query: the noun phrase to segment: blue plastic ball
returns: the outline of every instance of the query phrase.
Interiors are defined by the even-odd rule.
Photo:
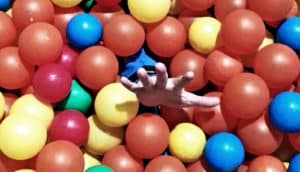
[[[271,123],[279,130],[283,132],[296,132],[300,131],[300,94],[296,92],[289,91],[285,91],[276,95],[272,100],[269,106],[269,118]]]
[[[277,41],[290,47],[296,51],[296,52],[300,52],[300,17],[291,17],[287,19],[280,25],[280,26],[277,31]]]
[[[219,172],[228,172],[232,171],[236,169],[241,165],[244,160],[245,156],[245,152],[244,147],[242,143],[238,137],[231,133],[225,132],[220,132],[211,136],[208,140],[205,147],[204,152],[204,156],[210,166]]]
[[[7,11],[11,6],[11,0],[0,0],[0,11]]]
[[[84,13],[80,13],[75,16],[71,19],[67,25],[67,37],[71,45],[75,47],[76,48],[83,49],[98,44],[102,36],[103,30],[103,28],[101,22],[94,16],[90,14]]]
[[[295,155],[294,155],[289,164],[288,171],[289,172],[299,172],[300,166],[300,155],[299,153]]]

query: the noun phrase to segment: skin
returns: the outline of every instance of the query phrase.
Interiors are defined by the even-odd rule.
[[[161,105],[173,107],[188,107],[192,106],[211,107],[218,105],[220,103],[220,99],[216,97],[211,97],[199,96],[190,92],[189,92],[184,89],[185,85],[189,83],[194,77],[194,72],[188,72],[181,76],[173,78],[168,78],[168,75],[166,67],[163,63],[157,63],[155,67],[156,76],[148,76],[146,71],[144,68],[140,68],[137,73],[139,80],[137,83],[131,82],[128,78],[124,77],[121,78],[121,83],[128,89],[135,93],[142,104],[146,106],[156,106]]]

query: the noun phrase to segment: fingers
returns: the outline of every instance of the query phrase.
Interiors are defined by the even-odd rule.
[[[144,68],[140,68],[137,73],[138,77],[145,88],[149,88],[150,87],[150,83],[149,78],[145,69]]]
[[[132,82],[125,77],[121,77],[121,79],[120,80],[123,85],[129,90],[133,92],[135,92],[137,90],[138,86],[137,84]]]
[[[183,88],[193,79],[194,75],[194,73],[192,72],[188,72],[183,75],[177,78],[174,82],[174,88],[175,90],[179,90]]]
[[[197,96],[198,98],[193,101],[193,102],[195,106],[208,107],[212,107],[217,105],[220,104],[220,98],[218,97],[211,97],[201,96]]]
[[[168,81],[168,76],[166,66],[162,63],[157,63],[155,67],[156,73],[157,74],[156,77],[157,78],[156,85],[157,88],[164,88],[166,87],[167,79]]]

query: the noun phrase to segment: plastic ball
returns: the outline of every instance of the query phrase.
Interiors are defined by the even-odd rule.
[[[294,155],[289,164],[288,168],[288,172],[297,172],[299,170],[300,162],[300,154],[295,154],[297,155]]]
[[[256,155],[261,155],[270,154],[274,152],[278,149],[281,144],[283,140],[283,133],[282,133],[272,126],[270,122],[269,123],[268,115],[264,113],[259,117],[260,118],[247,120],[242,120],[240,121],[236,131],[238,137],[240,138],[244,145],[246,152]],[[265,140],[262,143],[261,140]]]
[[[169,0],[128,0],[128,5],[130,13],[138,20],[144,23],[154,23],[159,21],[163,19],[167,15],[171,5],[171,1]]]
[[[136,115],[138,111],[139,105],[138,99],[134,93],[128,90],[120,83],[111,83],[102,88],[98,93],[95,99],[94,103],[96,115],[98,119],[106,125],[108,126],[115,127],[120,127],[125,125],[129,123]]]
[[[232,171],[236,169],[241,165],[244,160],[245,154],[244,148],[242,143],[238,137],[230,133],[224,132],[220,132],[211,136],[207,141],[204,152],[204,156],[208,163],[211,167],[218,171]]]
[[[32,119],[30,118],[35,118],[39,120],[43,123],[47,129],[50,125],[54,117],[54,113],[53,109],[51,105],[41,101],[36,97],[32,94],[26,94],[16,99],[14,103],[11,106],[9,111],[9,115],[23,116]]]
[[[222,21],[226,15],[233,11],[237,9],[245,9],[247,4],[245,3],[248,1],[244,0],[215,0],[214,9],[215,17],[221,21]]]
[[[12,18],[18,31],[22,31],[25,27],[33,23],[37,22],[41,22],[52,23],[54,15],[54,7],[51,1],[49,0],[18,0],[13,3],[12,10]],[[39,49],[35,49],[32,51],[40,55],[45,53],[38,53],[37,50]],[[27,43],[31,45],[28,41]]]
[[[82,0],[52,0],[53,3],[58,6],[66,8],[73,7],[79,4]]]
[[[219,50],[216,50],[211,53],[208,56],[205,63],[204,68],[208,81],[209,80],[213,83],[220,87],[224,87],[228,80],[232,78],[235,75],[244,71],[244,69],[243,65],[240,60],[232,57]]]
[[[99,165],[101,164],[97,157],[94,156],[89,154],[90,153],[84,152],[83,156],[84,160],[84,171],[85,171],[89,168],[94,166]]]
[[[70,91],[71,86],[72,82],[72,78],[70,72],[66,71],[63,66],[62,66],[58,64],[52,64],[50,63],[39,67],[33,77],[32,84],[34,89],[34,93],[41,99],[51,103],[59,102],[60,101],[67,97]]]
[[[201,159],[188,164],[187,165],[186,167],[188,172],[209,172],[214,170],[210,168],[205,161],[205,159],[203,158],[199,158]]]
[[[76,74],[75,75],[77,59],[79,55],[75,50],[70,47],[66,45],[63,48],[61,55],[57,61],[55,62],[62,65],[65,69],[71,73],[71,74],[73,78]]]
[[[105,25],[103,39],[105,46],[113,51],[116,55],[120,56],[125,57],[133,55],[139,51],[142,47],[145,39],[145,32],[143,28],[134,18],[129,15],[118,15],[114,17]],[[124,43],[124,42],[119,40],[127,40],[125,41],[129,43]]]
[[[266,34],[265,26],[262,19],[254,12],[249,10],[243,9],[237,9],[228,14],[222,21],[221,32],[221,36],[224,46],[229,50],[235,53],[240,55],[249,54],[254,52],[258,49],[264,38]],[[239,36],[243,34],[243,37]]]
[[[178,108],[166,106],[159,106],[160,114],[163,119],[164,117],[164,119],[168,125],[170,129],[172,129],[178,124],[184,122],[192,122],[193,120],[194,107],[188,107]]]
[[[267,84],[269,88],[273,89],[277,89],[289,87],[297,78],[299,74],[300,70],[300,63],[297,55],[292,49],[287,46],[282,44],[276,43],[277,44],[272,44],[265,47],[258,51],[254,59],[253,65],[254,67],[254,72],[262,78]]]
[[[18,170],[14,171],[16,172],[37,172],[35,170],[31,169],[20,169]]]
[[[1,150],[4,154],[10,158],[18,160],[23,160],[31,158],[38,154],[45,144],[46,143],[47,133],[46,127],[39,121],[35,119],[30,119],[25,116],[13,116],[13,115],[4,119],[0,126],[0,140],[1,140],[0,144]]]
[[[123,128],[119,127],[111,127],[104,125],[100,120],[99,121],[95,115],[93,115],[88,118],[89,126],[89,133],[88,138],[85,144],[84,145],[85,150],[93,155],[102,155],[107,151],[118,145],[122,142],[124,134],[124,132]]]
[[[146,159],[150,159],[155,157],[159,155],[164,152],[168,145],[169,139],[169,130],[168,126],[164,120],[159,116],[155,114],[149,113],[144,113],[139,115],[130,122],[127,127],[125,135],[126,145],[130,153],[139,158]]]
[[[0,92],[0,120],[3,119],[4,116],[7,116],[11,107],[11,106],[18,97],[17,95],[10,93],[5,93],[3,94]],[[4,113],[1,113],[2,111],[2,109],[1,109],[4,105],[5,106]],[[4,103],[2,97],[2,95],[4,98]]]
[[[285,91],[276,95],[272,100],[269,106],[269,118],[273,126],[274,126],[281,131],[286,132],[296,132],[300,131],[300,118],[298,114],[300,109],[298,108],[300,105],[300,94],[295,92],[289,91]]]
[[[76,172],[82,172],[84,168],[84,162],[83,155],[79,148],[74,144],[70,142],[62,140],[58,140],[60,141],[55,141],[48,144],[41,150],[37,157],[36,164],[36,171],[39,172],[69,171]]]
[[[222,112],[228,115],[243,119],[248,119],[255,118],[262,114],[262,113],[267,107],[269,103],[270,97],[269,89],[263,79],[256,75],[251,73],[239,73],[229,80],[224,87],[223,92],[221,99],[221,104]]]
[[[295,132],[297,133],[292,133],[288,134],[288,141],[289,145],[291,145],[293,149],[297,150],[295,151],[300,151],[300,132]]]
[[[108,8],[98,4],[95,4],[91,9],[90,13],[96,16],[101,22],[104,28],[105,28],[106,24],[111,21],[112,18],[118,15],[125,14],[124,10],[120,6],[116,6],[110,7]],[[111,2],[113,1],[108,1]]]
[[[273,156],[267,155],[262,155],[257,157],[253,160],[249,164],[247,172],[264,172],[268,171],[277,172],[286,172],[286,170],[282,162],[277,158]]]
[[[76,48],[84,49],[97,44],[100,40],[102,38],[102,34],[103,30],[101,22],[93,15],[86,13],[81,13],[76,15],[71,19],[67,25],[66,31],[67,33],[67,37],[71,45],[75,47]]]
[[[293,17],[286,19],[280,26],[277,31],[276,38],[278,42],[286,45],[290,47],[296,51],[296,52],[300,52],[300,45],[299,45],[296,43],[300,41],[300,30],[299,32],[300,24],[300,17]]]
[[[184,49],[185,44],[187,37],[183,24],[175,18],[173,17],[166,17],[166,18],[159,22],[160,23],[151,24],[147,26],[147,31],[146,38],[147,44],[151,51],[152,51],[157,55],[161,57],[172,57],[178,53],[180,51]]]
[[[56,114],[54,119],[49,129],[49,138],[51,141],[60,140],[66,140],[71,142],[79,146],[83,145],[86,141],[88,136],[89,128],[89,124],[86,118],[83,114],[78,111],[74,110],[66,110],[59,112]]]
[[[1,49],[0,50],[0,74],[1,72],[0,81],[0,85],[2,88],[11,89],[18,89],[22,88],[26,86],[31,82],[34,71],[34,66],[30,65],[22,60],[19,54],[19,49],[16,47],[6,47]]]
[[[30,64],[35,65],[40,65],[45,64],[56,61],[59,57],[62,51],[63,45],[63,41],[59,31],[52,25],[51,25],[47,23],[33,23],[24,29],[22,33],[20,34],[19,39],[18,46],[19,44],[19,53],[23,60]]]
[[[113,148],[106,152],[105,153],[101,162],[102,162],[102,164],[107,166],[111,168],[115,171],[122,172],[143,172],[144,170],[144,163],[142,159],[137,158],[128,152],[127,148],[123,145],[120,145]]]
[[[0,11],[7,11],[10,7],[12,3],[12,1],[10,0],[2,0],[0,3]]]
[[[187,172],[187,170],[182,162],[176,158],[172,156],[159,156],[154,158],[153,158],[147,165],[144,172]]]
[[[3,12],[0,11],[0,44],[0,48],[2,48],[13,45],[16,41],[17,37],[17,32],[14,24],[10,16],[9,16]],[[0,8],[1,8],[1,4],[0,3]],[[0,2],[1,3],[2,1]]]
[[[189,41],[192,47],[197,51],[201,53],[207,54],[214,50],[216,46],[219,33],[221,27],[221,23],[219,21],[212,17],[200,17],[196,19],[195,19],[191,25],[189,29],[188,35]]]
[[[275,0],[277,1],[270,0],[266,0],[262,1],[258,0],[248,0],[247,3],[247,7],[251,10],[252,10],[262,17],[265,21],[279,21],[285,18],[293,6],[294,0]]]
[[[4,117],[6,108],[6,104],[7,104],[4,96],[1,91],[0,93],[0,119],[2,119]]]
[[[89,88],[94,90],[98,90],[106,85],[115,81],[118,73],[119,67],[119,65],[116,57],[113,52],[109,49],[105,47],[101,46],[94,46],[84,50],[79,56],[77,60],[76,69],[76,76],[83,85]]]
[[[202,129],[195,125],[191,123],[180,123],[171,131],[169,139],[169,149],[172,155],[173,155],[179,159],[184,162],[192,162],[198,159],[199,159],[203,152],[206,142],[206,137]]]
[[[113,169],[110,168],[110,167],[103,165],[95,165],[97,166],[93,166],[87,169],[85,172],[114,172]]]
[[[183,5],[187,8],[194,11],[202,11],[206,10],[214,5],[214,0],[204,0],[200,1],[196,0],[182,0]]]
[[[60,109],[72,109],[77,110],[85,114],[86,113],[88,112],[92,104],[92,97],[89,92],[78,83],[78,81],[74,80],[72,80],[72,84],[71,89],[69,94],[64,100],[59,103],[57,107]]]
[[[122,1],[120,0],[96,0],[96,2],[102,6],[107,7],[112,7],[117,5]]]
[[[176,77],[185,74],[185,73],[190,71],[194,72],[194,77],[185,87],[186,90],[190,91],[194,91],[199,90],[204,87],[207,83],[208,81],[204,73],[204,67],[206,60],[205,58],[193,51],[188,49],[186,49],[181,51],[172,58],[170,64],[170,73],[172,77]]]
[[[233,131],[236,127],[238,123],[238,118],[235,117],[230,115],[226,114],[223,113],[221,108],[220,105],[218,105],[210,108],[204,107],[195,107],[194,110],[194,122],[207,134],[211,135],[218,132],[225,131]],[[205,94],[204,95],[204,96],[213,97],[220,97],[222,96],[222,92],[209,92]]]

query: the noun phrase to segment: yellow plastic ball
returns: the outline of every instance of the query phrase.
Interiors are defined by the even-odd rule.
[[[104,125],[100,120],[99,121],[95,115],[93,115],[88,118],[89,126],[89,133],[87,141],[84,146],[85,150],[93,155],[102,155],[107,151],[115,146],[119,145],[122,142],[124,134],[123,128],[119,127],[111,127]]]
[[[0,91],[0,119],[2,119],[3,118],[5,113],[4,114],[5,110],[5,100],[4,96]]]
[[[54,112],[52,106],[43,102],[42,102],[38,99],[32,94],[27,94],[18,98],[12,105],[9,111],[9,115],[16,115],[30,117],[28,118],[33,117],[39,119],[47,128],[49,127],[54,117]]]
[[[286,169],[288,169],[289,165],[289,162],[284,162],[283,164]]]
[[[84,160],[84,171],[85,171],[89,168],[96,165],[100,165],[101,164],[99,160],[95,157],[94,156],[89,154],[90,153],[84,152],[83,156]]]
[[[47,130],[45,126],[39,121],[33,118],[29,118],[25,116],[13,116],[13,115],[5,118],[0,125],[0,148],[3,153],[8,157],[17,160],[25,160],[33,157],[38,154],[45,144],[47,137]]]
[[[191,123],[180,123],[171,131],[169,139],[169,148],[172,155],[176,156],[176,157],[184,162],[192,162],[198,159],[202,155],[206,142],[206,137],[203,131],[197,126]]]
[[[82,0],[52,0],[52,2],[56,5],[60,7],[66,8],[71,7],[73,7],[79,4]]]
[[[120,127],[125,125],[129,123],[129,121],[135,117],[138,111],[139,105],[138,99],[137,98],[135,94],[127,89],[120,83],[111,83],[102,88],[98,93],[95,99],[95,111],[98,119],[104,124],[108,126],[115,127]]]
[[[271,33],[269,32],[267,32],[266,36],[261,44],[258,49],[259,50],[260,50],[265,47],[269,45],[274,43],[274,39]]]
[[[128,7],[131,14],[132,15],[138,20],[144,23],[152,23],[157,22],[161,20],[165,17],[166,17],[169,11],[171,5],[171,1],[169,0],[128,0]]]
[[[16,172],[37,172],[35,170],[29,169],[20,169],[18,170],[14,171]]]
[[[6,13],[8,15],[11,17],[12,17],[12,8],[11,8],[7,10]]]
[[[215,49],[217,42],[219,32],[221,27],[221,23],[216,19],[212,17],[200,17],[196,19],[195,19],[191,25],[189,29],[188,36],[189,41],[192,47],[197,51],[204,54],[207,54],[211,52]]]

